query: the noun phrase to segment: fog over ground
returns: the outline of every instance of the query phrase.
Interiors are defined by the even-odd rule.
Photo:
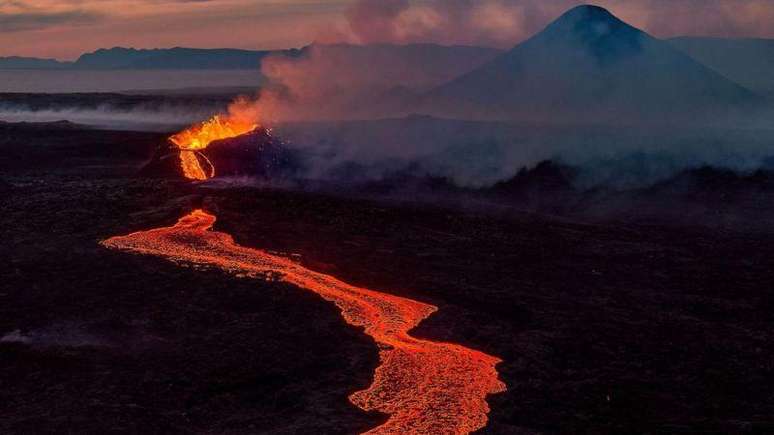
[[[640,187],[666,178],[683,169],[711,165],[749,173],[770,164],[766,159],[773,156],[774,129],[687,128],[679,129],[665,127],[592,125],[580,126],[546,126],[501,122],[480,122],[447,120],[425,117],[410,117],[390,120],[311,123],[293,123],[280,126],[277,130],[291,148],[301,150],[311,177],[359,181],[389,177],[397,174],[446,177],[459,185],[471,187],[485,187],[514,176],[519,169],[533,167],[546,159],[582,168],[577,187],[587,188],[602,185],[620,188]]]
[[[166,131],[189,124],[197,122],[210,116],[212,111],[206,110],[188,110],[170,107],[164,108],[123,110],[108,106],[103,106],[96,109],[87,109],[69,108],[42,110],[34,109],[5,107],[0,109],[0,120],[7,122],[50,122],[67,121],[88,126],[107,129],[147,131]]]
[[[208,71],[204,70],[0,70],[0,92],[68,93],[81,92],[122,92],[144,90],[164,90],[185,88],[250,87],[256,88],[262,84],[262,76],[255,71],[245,70]]]

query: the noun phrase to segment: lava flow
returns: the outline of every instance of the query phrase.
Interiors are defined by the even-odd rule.
[[[215,168],[201,152],[213,141],[236,137],[251,132],[259,126],[253,122],[244,120],[237,117],[225,115],[215,115],[211,119],[195,125],[170,137],[169,140],[178,147],[182,172],[185,177],[194,180],[205,180],[215,176]],[[210,170],[205,172],[200,160],[206,161],[209,166]]]
[[[255,277],[278,273],[284,281],[315,292],[338,306],[346,322],[360,327],[379,344],[381,365],[376,369],[372,385],[366,390],[356,392],[350,396],[351,402],[366,411],[378,411],[390,415],[386,423],[367,432],[371,434],[466,434],[485,427],[489,410],[485,396],[505,390],[505,385],[499,380],[495,366],[500,359],[459,345],[418,339],[410,336],[408,332],[437,309],[431,305],[347,284],[331,276],[312,271],[288,259],[257,250],[237,245],[229,234],[211,231],[216,217],[201,210],[197,210],[177,221],[176,225],[108,239],[102,242],[105,247],[159,256],[175,261],[214,266],[230,272]]]

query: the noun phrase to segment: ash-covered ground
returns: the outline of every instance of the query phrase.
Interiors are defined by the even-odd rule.
[[[109,251],[97,243],[106,237],[172,224],[185,212],[201,205],[218,215],[217,229],[233,234],[238,243],[294,256],[310,268],[331,274],[346,281],[437,305],[440,310],[419,326],[416,336],[459,343],[503,358],[498,368],[509,391],[491,398],[490,424],[482,433],[765,433],[774,431],[774,289],[774,234],[747,224],[761,210],[733,210],[734,201],[706,200],[693,222],[652,217],[657,190],[628,203],[615,196],[616,213],[588,212],[543,214],[546,209],[505,201],[492,206],[451,207],[447,191],[442,202],[409,202],[267,188],[189,183],[178,180],[139,178],[135,174],[166,135],[85,129],[69,124],[0,125],[0,421],[1,433],[358,433],[377,425],[385,416],[365,414],[347,401],[348,394],[367,386],[378,363],[377,347],[363,334],[343,322],[335,307],[305,290],[280,283],[240,279],[219,271],[177,266],[162,259]],[[699,196],[664,188],[667,208],[686,195],[699,202]],[[763,188],[742,203],[764,202],[772,198]],[[644,196],[650,205],[645,216],[632,211]],[[541,195],[570,195],[548,188]],[[458,202],[469,201],[469,190]]]

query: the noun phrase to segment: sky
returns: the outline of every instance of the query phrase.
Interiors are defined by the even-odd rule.
[[[314,42],[340,42],[361,43],[384,42],[401,43],[422,42],[509,47],[529,36],[567,9],[583,2],[574,0],[131,0],[0,0],[0,56],[18,55],[70,60],[85,52],[117,46],[148,48],[183,46],[187,47],[268,49],[298,47]],[[596,4],[606,7],[621,18],[660,37],[687,35],[728,37],[774,37],[774,0],[598,0]]]

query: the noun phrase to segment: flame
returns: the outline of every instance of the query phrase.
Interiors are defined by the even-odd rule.
[[[108,239],[101,243],[106,247],[159,256],[175,261],[214,266],[233,273],[254,277],[277,273],[286,282],[314,292],[339,307],[347,323],[360,327],[379,344],[381,365],[376,369],[372,385],[368,389],[352,393],[350,402],[367,411],[379,411],[390,415],[387,421],[366,433],[371,435],[416,434],[466,434],[485,427],[489,410],[486,395],[505,391],[505,386],[499,379],[495,367],[500,359],[457,344],[437,342],[415,338],[408,332],[438,309],[432,305],[348,284],[331,276],[312,271],[286,258],[238,245],[229,234],[211,231],[217,217],[199,209],[180,219],[176,225]]]
[[[211,172],[207,174],[201,164],[200,159],[208,160],[200,151],[206,148],[213,141],[235,137],[252,132],[257,128],[258,124],[243,117],[232,114],[226,115],[216,115],[206,121],[194,125],[170,137],[169,140],[179,148],[180,162],[184,177],[195,180],[205,180],[215,176],[215,168],[210,164]]]

